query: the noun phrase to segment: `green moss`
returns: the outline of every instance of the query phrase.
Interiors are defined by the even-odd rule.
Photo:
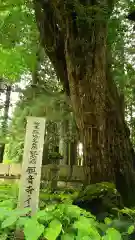
[[[92,213],[98,215],[98,214],[106,212],[111,213],[113,208],[119,207],[117,208],[123,208],[123,205],[122,200],[120,195],[116,189],[114,184],[106,182],[101,182],[103,183],[92,184],[88,186],[83,190],[80,193],[74,203],[75,204],[87,210],[92,211]]]
[[[85,199],[91,198],[91,199],[99,197],[101,198],[104,197],[105,194],[109,194],[114,196],[119,195],[116,189],[114,184],[113,183],[104,182],[100,183],[92,184],[88,186],[80,193],[80,197],[84,197],[82,198]]]

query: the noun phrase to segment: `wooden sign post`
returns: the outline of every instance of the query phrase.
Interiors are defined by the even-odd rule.
[[[40,185],[41,171],[42,160],[43,150],[44,140],[45,128],[45,124],[46,120],[44,118],[32,117],[28,117],[27,120],[26,132],[24,148],[24,153],[23,157],[22,170],[20,182],[19,196],[18,207],[21,209],[29,207],[31,210],[30,215],[34,215],[36,212],[38,208],[39,196]]]

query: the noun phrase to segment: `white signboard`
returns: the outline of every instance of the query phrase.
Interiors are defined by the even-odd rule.
[[[24,148],[24,152],[23,159],[21,176],[20,183],[19,196],[19,200],[18,207],[22,209],[27,207],[31,208],[31,212],[30,215],[31,215],[35,214],[38,208],[39,196],[40,185],[41,171],[42,160],[43,150],[44,141],[45,127],[45,122],[46,122],[44,118],[30,117],[28,117],[27,120],[26,132]]]

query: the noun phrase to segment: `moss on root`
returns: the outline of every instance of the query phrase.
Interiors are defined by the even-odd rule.
[[[79,206],[80,207],[89,211],[97,216],[101,216],[102,215],[104,217],[109,214],[113,213],[113,208],[120,208],[120,209],[124,207],[121,196],[120,195],[116,189],[114,184],[106,182],[102,182],[102,183],[93,184],[89,185],[83,190],[80,193],[77,198],[74,202],[74,204]]]

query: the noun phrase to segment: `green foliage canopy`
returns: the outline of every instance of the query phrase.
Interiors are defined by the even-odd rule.
[[[26,2],[22,0],[18,1],[14,0],[8,1],[9,0],[4,1],[0,0],[0,17],[1,21],[0,28],[0,76],[5,79],[8,79],[13,82],[18,80],[22,74],[28,71],[32,71],[34,67],[36,59],[36,52],[38,47],[39,41],[39,33],[38,33],[34,16],[34,12],[31,10]]]

